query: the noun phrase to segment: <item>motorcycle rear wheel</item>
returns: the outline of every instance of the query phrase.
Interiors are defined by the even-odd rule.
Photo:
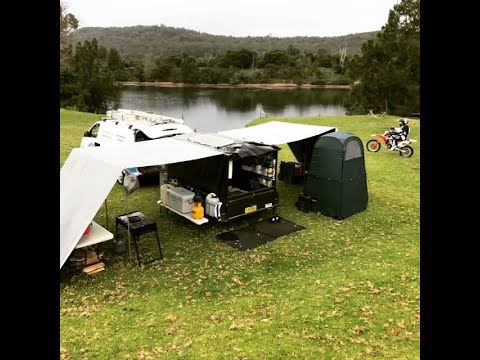
[[[369,140],[366,144],[366,149],[371,152],[377,152],[379,151],[381,147],[381,143],[379,141],[375,140],[371,139],[373,140]]]
[[[407,145],[407,146],[401,148],[399,151],[400,156],[406,157],[410,157],[412,156],[414,152],[413,148]]]

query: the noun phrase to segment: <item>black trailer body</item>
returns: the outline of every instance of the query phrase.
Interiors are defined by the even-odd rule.
[[[275,210],[278,205],[278,193],[276,187],[277,164],[279,147],[272,145],[263,145],[245,142],[221,148],[225,155],[178,163],[169,164],[167,168],[169,181],[176,180],[179,185],[199,193],[205,201],[208,194],[215,193],[221,203],[219,221],[226,221],[246,215],[270,209],[275,215]]]

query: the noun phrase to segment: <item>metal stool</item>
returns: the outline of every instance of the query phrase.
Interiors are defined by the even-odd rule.
[[[157,228],[157,224],[145,215],[139,211],[135,211],[127,214],[123,214],[116,217],[116,239],[118,234],[118,224],[130,231],[130,235],[133,237],[135,248],[138,264],[138,266],[141,266],[140,256],[139,255],[138,246],[139,236],[151,232],[155,232],[157,244],[159,249],[160,257],[146,261],[142,264],[147,264],[157,260],[163,259],[163,255],[158,234]]]

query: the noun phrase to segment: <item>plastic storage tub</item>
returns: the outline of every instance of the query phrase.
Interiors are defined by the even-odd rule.
[[[170,184],[162,184],[160,188],[161,200],[162,204],[166,206],[169,206],[168,201],[168,190],[174,188],[174,186]]]
[[[193,200],[194,194],[193,192],[186,189],[182,187],[176,187],[168,189],[168,206],[182,213],[190,213],[194,204]]]

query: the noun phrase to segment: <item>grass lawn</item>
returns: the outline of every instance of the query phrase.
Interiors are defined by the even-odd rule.
[[[383,148],[377,153],[365,152],[369,199],[367,210],[340,221],[314,213],[299,213],[294,204],[303,187],[278,182],[279,202],[278,215],[307,228],[243,253],[220,242],[215,235],[254,219],[248,217],[202,229],[175,214],[160,212],[156,203],[160,195],[158,186],[142,187],[129,196],[127,208],[144,212],[157,223],[165,259],[137,268],[134,256],[129,260],[128,254],[114,254],[111,240],[98,246],[104,251],[107,270],[90,276],[74,271],[65,265],[60,272],[60,353],[62,359],[362,359],[420,359],[420,120],[411,120],[411,138],[419,141],[413,144],[415,152],[411,158],[404,158]],[[365,145],[371,134],[398,125],[398,117],[375,118],[370,116],[318,116],[292,119],[258,119],[253,124],[275,120],[336,127],[359,136]],[[60,166],[64,163],[71,149],[79,146],[83,133],[100,115],[61,110]],[[114,232],[115,216],[127,210],[122,186],[115,184],[107,199],[109,231]],[[142,254],[155,254],[155,241],[147,235],[140,243]],[[282,145],[278,160],[295,160],[287,145]],[[95,219],[100,225],[107,225],[103,205]]]

